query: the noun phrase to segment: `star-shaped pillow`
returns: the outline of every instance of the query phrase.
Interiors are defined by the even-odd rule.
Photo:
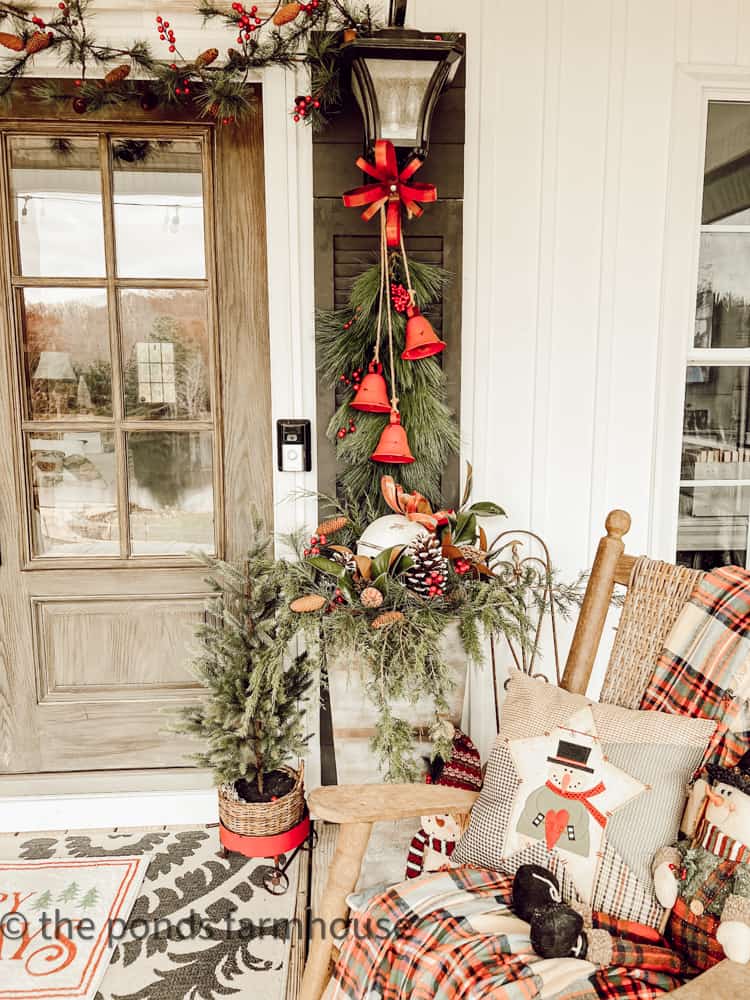
[[[676,839],[689,783],[702,760],[715,728],[713,721],[600,705],[519,673],[512,676],[502,714],[501,729],[492,752],[482,792],[472,812],[469,827],[452,857],[459,864],[471,863],[512,875],[522,863],[539,863],[556,872],[565,899],[579,899],[610,915],[658,927],[665,915],[653,892],[650,861],[658,848]]]

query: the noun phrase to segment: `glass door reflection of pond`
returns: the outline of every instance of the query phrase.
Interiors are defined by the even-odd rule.
[[[677,548],[678,562],[705,570],[723,564],[747,565],[750,554],[748,539],[750,528],[750,103],[709,102],[702,209],[699,238],[698,287],[686,369]]]
[[[209,160],[205,133],[191,138],[121,137],[113,130],[93,137],[11,134],[4,139],[11,194],[12,289],[14,294],[22,411],[19,418],[28,487],[30,558],[101,557],[116,561],[217,551],[218,441],[215,423],[217,378],[205,218],[204,193]]]

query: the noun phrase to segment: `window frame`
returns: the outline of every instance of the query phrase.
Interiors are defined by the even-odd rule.
[[[131,431],[208,431],[212,432],[214,554],[223,559],[226,549],[226,514],[224,498],[222,379],[218,323],[214,135],[210,124],[184,123],[103,121],[31,123],[27,120],[9,117],[0,123],[0,200],[6,217],[0,228],[2,283],[8,332],[7,346],[12,385],[13,454],[16,473],[16,503],[23,516],[19,518],[19,539],[23,570],[98,569],[196,568],[200,560],[193,554],[132,555],[128,529],[129,512],[126,434]],[[100,278],[52,278],[21,275],[13,231],[13,213],[8,137],[32,132],[36,135],[98,138],[106,273]],[[205,279],[118,278],[115,268],[112,138],[151,138],[192,139],[201,143],[202,154]],[[112,417],[68,420],[29,420],[26,413],[22,323],[19,309],[22,289],[37,287],[84,288],[104,289],[107,299],[110,355],[112,359]],[[179,288],[206,291],[211,420],[145,420],[126,417],[120,369],[122,365],[119,290],[131,288],[141,290]],[[33,552],[33,487],[25,440],[28,433],[71,429],[114,432],[118,472],[117,485],[118,524],[121,555],[50,556]]]

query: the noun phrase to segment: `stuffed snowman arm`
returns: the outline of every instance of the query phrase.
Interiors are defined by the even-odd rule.
[[[727,898],[722,911],[720,924],[716,934],[717,940],[722,946],[727,957],[732,961],[742,964],[747,964],[750,960],[750,898],[732,893]]]
[[[677,900],[678,892],[678,885],[677,872],[682,864],[682,854],[676,846],[660,848],[655,854],[652,865],[652,869],[655,893],[660,904],[666,909],[671,909]]]

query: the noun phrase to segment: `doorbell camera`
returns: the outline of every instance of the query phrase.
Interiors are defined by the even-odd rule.
[[[278,420],[277,425],[278,447],[278,467],[281,472],[308,472],[312,469],[311,446],[311,424],[309,420]]]

